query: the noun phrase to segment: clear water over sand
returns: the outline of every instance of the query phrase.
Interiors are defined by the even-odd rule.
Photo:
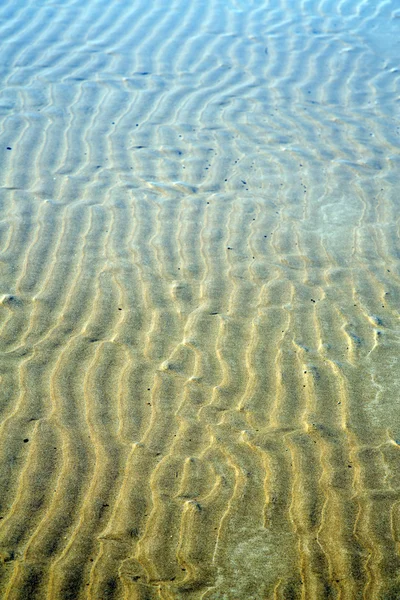
[[[0,4],[0,377],[0,597],[9,600],[307,600],[400,599],[400,415],[399,74],[400,8],[395,0],[165,0],[11,1]]]

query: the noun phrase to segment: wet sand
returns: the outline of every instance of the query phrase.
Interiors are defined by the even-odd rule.
[[[0,542],[0,597],[9,600],[323,600],[393,600],[400,597],[400,355],[399,142],[397,61],[400,13],[393,2],[215,0],[44,2],[24,0],[0,5]]]

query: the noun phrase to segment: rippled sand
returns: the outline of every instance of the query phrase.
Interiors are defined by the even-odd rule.
[[[0,597],[9,600],[323,600],[395,600],[400,598],[400,299],[398,66],[400,10],[395,0],[270,0],[77,1],[11,0],[0,5],[0,417]]]

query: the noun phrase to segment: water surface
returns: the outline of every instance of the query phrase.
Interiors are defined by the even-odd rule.
[[[0,413],[0,595],[6,600],[323,600],[393,600],[400,597],[400,385],[399,90],[400,9],[395,0],[179,0],[8,1],[0,3]]]

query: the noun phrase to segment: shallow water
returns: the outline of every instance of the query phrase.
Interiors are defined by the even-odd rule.
[[[173,599],[208,600],[393,600],[400,597],[400,387],[399,82],[400,7],[395,0],[270,0],[45,1],[12,1],[0,3],[0,187],[0,458],[0,596],[8,600],[169,600]]]

